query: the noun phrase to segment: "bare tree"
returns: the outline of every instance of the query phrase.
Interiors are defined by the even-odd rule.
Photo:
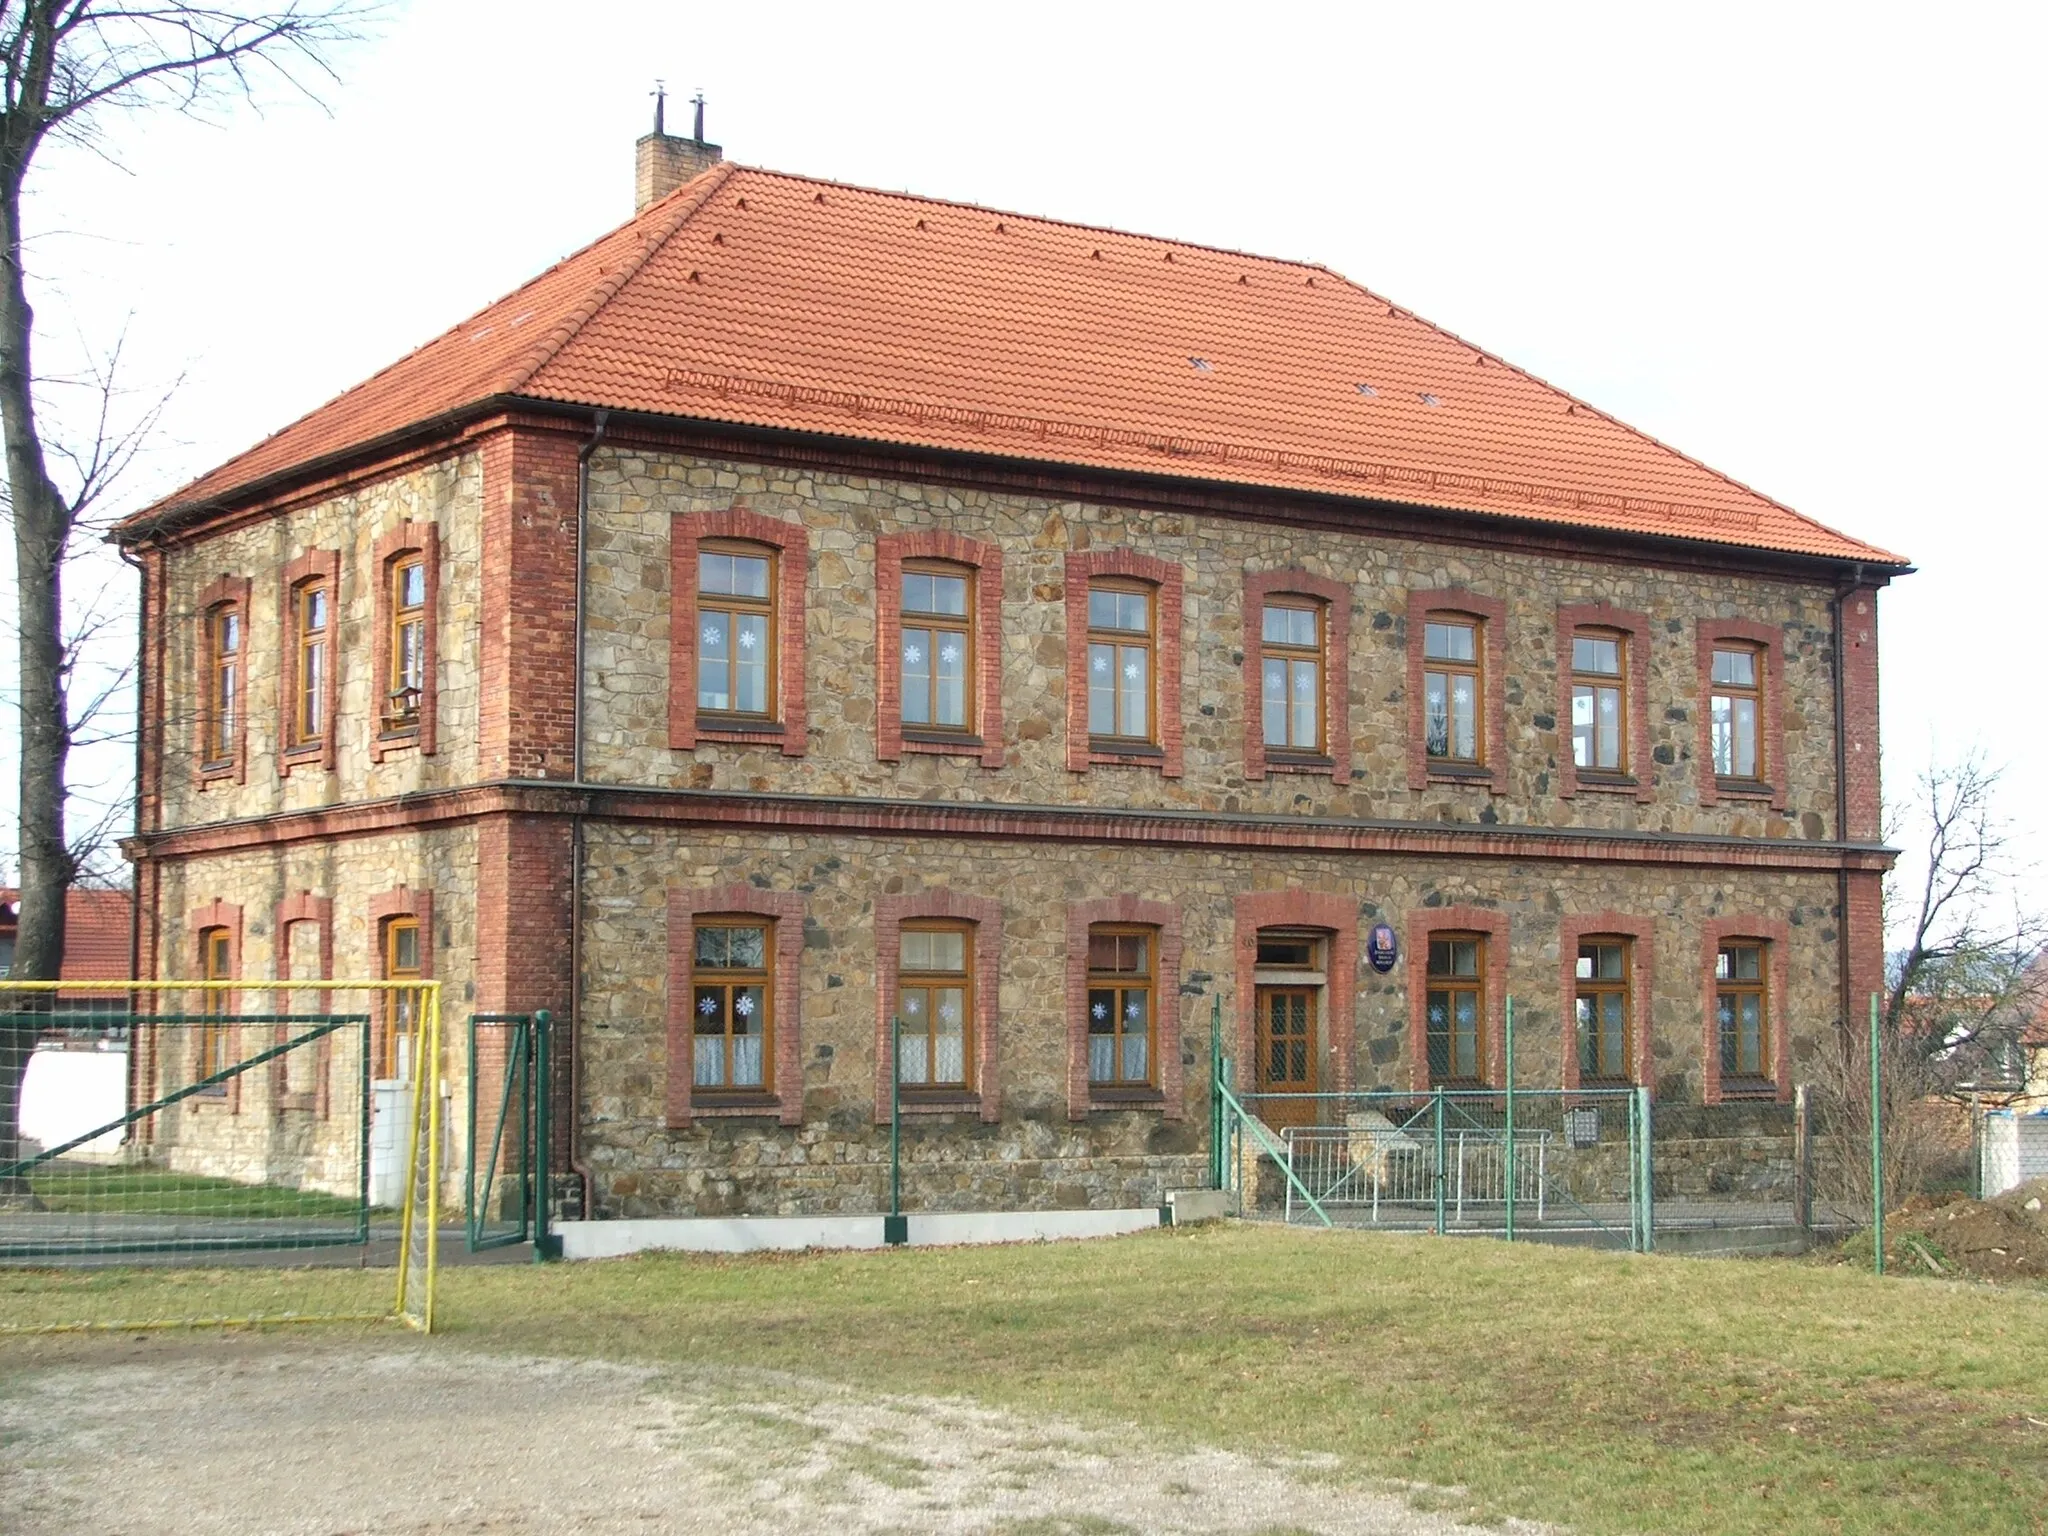
[[[65,894],[78,866],[66,833],[67,759],[81,725],[67,697],[77,635],[66,635],[62,577],[82,511],[134,453],[102,429],[99,448],[73,464],[79,483],[70,497],[55,483],[37,414],[37,380],[32,359],[36,320],[27,296],[22,217],[24,191],[41,148],[55,138],[110,153],[109,126],[141,110],[201,113],[250,98],[263,74],[300,92],[334,76],[325,59],[372,8],[351,0],[291,0],[266,8],[124,0],[0,0],[0,435],[4,435],[8,514],[13,526],[18,594],[19,878],[22,896],[13,975],[21,980],[58,978],[64,945]],[[19,1087],[36,1032],[31,1023],[0,1019],[0,1171],[17,1160]],[[0,1183],[0,1199],[22,1191]]]

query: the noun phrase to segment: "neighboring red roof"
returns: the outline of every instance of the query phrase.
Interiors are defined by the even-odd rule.
[[[1355,496],[1569,525],[1896,566],[1904,561],[1797,514],[1322,268],[723,164],[494,305],[151,509],[153,514],[203,503],[495,396],[512,396],[1079,466]]]
[[[127,891],[73,887],[67,891],[65,946],[60,978],[69,981],[125,980],[131,976],[132,893]],[[12,932],[17,927],[20,892],[15,888],[0,888],[0,931]]]

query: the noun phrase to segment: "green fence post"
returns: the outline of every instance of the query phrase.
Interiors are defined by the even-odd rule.
[[[1210,1069],[1210,1158],[1211,1188],[1218,1190],[1224,1189],[1224,1159],[1222,1143],[1224,1116],[1222,1099],[1218,1089],[1221,1083],[1222,1045],[1221,996],[1219,991],[1212,998],[1212,1023]]]
[[[534,1014],[531,1041],[534,1057],[531,1077],[533,1141],[531,1172],[533,1183],[531,1212],[534,1262],[539,1263],[560,1257],[559,1243],[550,1231],[551,1161],[551,1096],[552,1014],[544,1008]]]
[[[1505,1237],[1510,1244],[1515,1240],[1517,1156],[1515,1142],[1515,1074],[1514,1070],[1515,1014],[1514,1000],[1510,994],[1505,1000],[1504,1037],[1505,1129],[1506,1148]]]
[[[1639,1168],[1642,1214],[1642,1252],[1655,1252],[1654,1212],[1654,1125],[1652,1101],[1648,1087],[1639,1087],[1636,1091],[1638,1110],[1636,1118],[1640,1133]]]
[[[1439,1085],[1434,1091],[1435,1197],[1435,1234],[1442,1237],[1446,1232],[1445,1105],[1445,1090]]]
[[[1630,1252],[1640,1251],[1641,1243],[1640,1199],[1640,1162],[1637,1138],[1638,1134],[1637,1107],[1635,1098],[1632,1094],[1627,1100],[1628,1116],[1627,1157],[1628,1181],[1628,1197],[1630,1217]]]
[[[1884,1180],[1882,1157],[1881,1069],[1880,1052],[1880,997],[1874,993],[1870,996],[1869,1019],[1870,1121],[1874,1273],[1881,1276],[1885,1273]]]
[[[470,1251],[476,1251],[483,1224],[477,1204],[476,1185],[478,1087],[477,1064],[477,1017],[472,1015],[469,1021],[467,1037],[467,1067],[468,1101],[464,1205],[467,1245]]]
[[[900,1072],[901,1019],[899,1015],[892,1018],[891,1058],[889,1062],[891,1103],[890,1140],[890,1209],[884,1225],[884,1245],[897,1246],[907,1244],[907,1222],[902,1213],[900,1201],[900,1133],[901,1129]]]

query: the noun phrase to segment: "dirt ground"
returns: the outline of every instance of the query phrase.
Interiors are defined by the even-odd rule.
[[[682,1374],[629,1365],[492,1357],[385,1335],[337,1344],[281,1334],[218,1338],[94,1340],[0,1358],[0,1524],[13,1536],[83,1533],[394,1533],[899,1531],[1013,1536],[1106,1536],[1160,1532],[1440,1536],[1477,1529],[1417,1506],[1454,1507],[1443,1491],[1362,1488],[1336,1476],[1331,1457],[1284,1462],[1149,1446],[1137,1431],[1103,1432],[984,1410],[965,1403],[867,1395],[789,1376],[711,1370]],[[1512,1521],[1489,1529],[1535,1533],[1541,1528]]]
[[[1886,1217],[1886,1255],[1888,1267],[1993,1281],[2048,1281],[2048,1179],[2037,1179],[1989,1200],[1977,1201],[1960,1194],[1918,1198]]]

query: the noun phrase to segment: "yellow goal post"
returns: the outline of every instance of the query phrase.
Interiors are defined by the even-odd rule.
[[[442,983],[431,979],[288,977],[268,980],[128,979],[0,982],[0,1111],[0,1180],[0,1333],[398,1320],[424,1333],[433,1331],[445,1152]],[[239,1281],[273,1265],[281,1304],[204,1310],[191,1268],[226,1262]],[[384,1240],[394,1242],[395,1286],[388,1309],[366,1302],[359,1272]],[[121,1056],[88,1072],[62,1070],[65,1052]],[[222,1289],[246,1297],[262,1284],[223,1284]]]

